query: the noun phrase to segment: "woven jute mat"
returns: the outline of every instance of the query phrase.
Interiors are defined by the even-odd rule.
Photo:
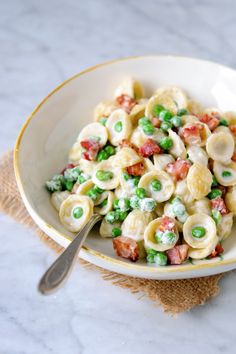
[[[126,276],[111,272],[95,266],[84,261],[78,260],[82,265],[100,272],[103,279],[110,281],[115,285],[128,289],[133,293],[140,293],[141,297],[146,296],[152,300],[156,304],[162,306],[163,310],[168,312],[174,314],[190,310],[197,305],[203,305],[209,299],[217,295],[220,289],[218,284],[222,274],[194,279],[172,280],[150,280]],[[26,210],[18,191],[15,179],[13,164],[13,152],[8,152],[0,159],[0,211],[4,212],[12,217],[17,221],[34,230],[35,232],[45,244],[53,249],[58,253],[62,252],[63,248],[45,234],[34,222]]]

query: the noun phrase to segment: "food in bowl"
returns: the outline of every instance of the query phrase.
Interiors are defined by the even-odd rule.
[[[116,255],[135,261],[145,257],[148,263],[163,266],[168,264],[175,265],[195,259],[213,258],[223,253],[222,241],[230,235],[233,223],[233,216],[236,209],[236,152],[235,147],[236,125],[236,114],[230,113],[224,114],[215,108],[204,108],[198,103],[189,98],[183,90],[177,87],[162,87],[157,89],[150,98],[145,98],[143,87],[138,81],[128,78],[116,89],[114,100],[99,103],[94,112],[94,122],[89,124],[82,129],[69,153],[69,164],[45,184],[51,195],[51,202],[58,212],[62,224],[71,232],[79,232],[95,212],[104,216],[100,229],[101,237],[111,237]]]

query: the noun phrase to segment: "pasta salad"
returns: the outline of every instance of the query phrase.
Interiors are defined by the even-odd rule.
[[[100,102],[94,110],[94,121],[83,128],[69,153],[69,164],[45,184],[51,195],[51,202],[59,213],[60,221],[69,231],[77,233],[88,221],[94,212],[104,216],[100,226],[100,236],[112,239],[114,250],[118,256],[129,259],[134,262],[141,259],[146,259],[147,263],[161,266],[179,264],[188,261],[219,256],[224,252],[222,242],[230,235],[233,223],[233,216],[236,211],[236,113],[230,112],[223,113],[215,108],[204,108],[197,102],[189,98],[183,90],[177,87],[159,87],[150,98],[145,98],[142,84],[131,78],[127,78],[117,89],[113,100]]]

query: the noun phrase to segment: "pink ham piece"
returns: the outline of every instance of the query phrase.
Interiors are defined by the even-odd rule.
[[[166,251],[169,263],[172,265],[177,265],[181,264],[187,259],[188,255],[188,250],[189,246],[185,244],[181,245],[178,245],[169,250]]]
[[[129,259],[134,262],[136,262],[139,258],[139,250],[138,245],[135,240],[132,239],[128,237],[122,236],[120,236],[113,239],[113,246],[115,251],[118,257],[119,256],[128,259]]]

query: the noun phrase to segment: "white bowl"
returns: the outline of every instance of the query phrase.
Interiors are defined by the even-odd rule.
[[[236,71],[218,64],[190,58],[169,56],[143,56],[117,60],[93,67],[74,76],[63,83],[47,96],[33,112],[26,122],[21,131],[16,144],[14,158],[14,164],[17,183],[26,208],[38,226],[60,245],[67,247],[73,235],[62,226],[59,220],[58,214],[51,205],[49,195],[44,187],[45,181],[65,166],[69,149],[72,145],[82,127],[93,119],[93,108],[102,100],[112,98],[115,89],[124,77],[131,76],[141,81],[148,97],[158,86],[171,85],[181,86],[192,97],[208,107],[217,107],[223,111],[236,110]],[[80,253],[80,257],[92,263],[115,272],[133,276],[154,279],[172,279],[204,276],[227,271],[236,267],[236,231],[224,243],[225,252],[222,259],[204,260],[177,266],[156,267],[148,265],[144,262],[132,263],[115,256],[110,239],[102,239],[95,230],[90,235]]]

